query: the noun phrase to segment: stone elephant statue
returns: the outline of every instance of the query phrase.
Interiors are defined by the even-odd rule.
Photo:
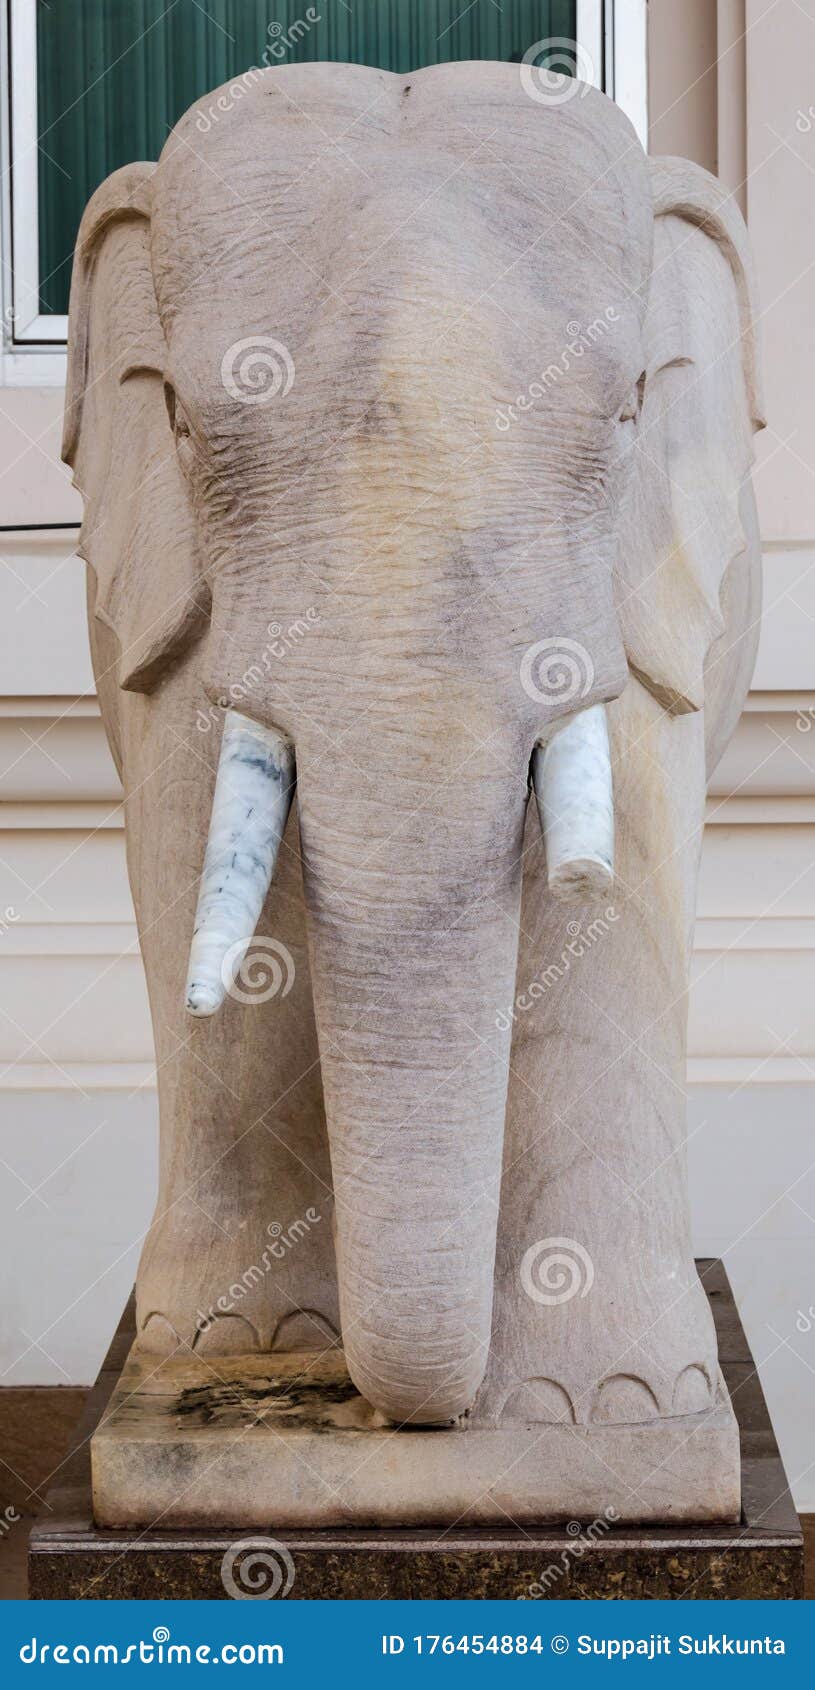
[[[754,429],[761,427],[746,230],[732,200],[706,171],[678,159],[646,159],[625,116],[603,95],[581,85],[557,103],[530,97],[512,64],[443,65],[406,78],[360,66],[294,65],[258,73],[204,131],[193,107],[170,134],[159,161],[117,170],[89,201],[78,238],[72,287],[65,453],[82,494],[93,659],[105,725],[125,790],[128,863],[154,1022],[161,1124],[160,1194],[138,1274],[138,1343],[155,1355],[306,1351],[340,1342],[358,1391],[386,1423],[636,1425],[707,1410],[719,1388],[715,1333],[691,1253],[685,1167],[686,990],[707,776],[738,720],[755,658],[760,562],[749,474]]]

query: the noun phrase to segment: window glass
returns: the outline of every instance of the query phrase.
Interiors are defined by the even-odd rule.
[[[37,16],[39,276],[41,313],[66,313],[73,246],[82,209],[93,190],[110,171],[134,159],[157,159],[171,125],[198,97],[251,67],[317,59],[364,63],[404,73],[437,62],[484,58],[519,62],[537,42],[557,41],[560,46],[541,52],[536,61],[564,70],[562,42],[574,40],[576,0],[437,0],[289,0],[38,0]]]

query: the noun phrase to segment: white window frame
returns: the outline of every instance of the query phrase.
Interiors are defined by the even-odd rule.
[[[39,315],[38,139],[36,119],[37,97],[37,0],[11,0],[10,13],[11,32],[9,61],[11,81],[10,117],[10,152],[14,176],[11,209],[11,231],[14,262],[12,281],[12,308],[15,340],[24,345],[65,344],[67,337],[67,315]]]
[[[585,0],[577,0],[577,75],[584,76],[612,97],[629,118],[644,148],[648,148],[647,51],[647,0]]]
[[[0,362],[0,385],[61,384],[64,379],[67,316],[39,314],[38,165],[36,39],[36,0],[0,0],[2,23],[0,50],[2,122],[2,302],[3,350]],[[631,119],[643,144],[647,147],[647,0],[577,0],[578,72],[613,96]]]

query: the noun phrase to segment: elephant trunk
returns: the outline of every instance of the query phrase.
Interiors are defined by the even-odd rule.
[[[301,781],[300,812],[314,992],[336,1208],[336,1244],[343,1342],[349,1370],[361,1393],[393,1422],[448,1424],[471,1406],[484,1373],[490,1341],[493,1279],[510,1040],[496,1012],[514,993],[525,789],[522,773],[510,816],[505,785],[493,773],[478,785],[478,805],[473,807],[471,782],[458,780],[458,792],[446,784],[428,806],[428,788],[398,771],[397,759],[377,760],[377,772],[364,792],[310,790],[307,775]]]

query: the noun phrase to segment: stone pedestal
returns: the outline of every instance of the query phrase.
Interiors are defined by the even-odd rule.
[[[685,1494],[691,1457],[701,1489],[690,1505],[714,1511],[733,1421],[727,1398],[712,1414],[671,1423],[677,1437],[662,1449],[660,1470],[636,1494],[616,1481],[596,1440],[604,1433],[636,1439],[644,1479],[655,1467],[646,1427],[598,1428],[586,1439],[567,1427],[472,1429],[466,1432],[392,1432],[377,1426],[349,1383],[339,1354],[322,1359],[304,1389],[302,1358],[218,1358],[217,1371],[189,1357],[158,1367],[131,1355],[132,1314],[124,1319],[98,1382],[76,1450],[48,1497],[48,1511],[31,1533],[30,1585],[34,1596],[219,1597],[229,1594],[221,1575],[237,1538],[267,1539],[274,1564],[293,1563],[292,1597],[765,1597],[800,1596],[803,1565],[801,1537],[755,1370],[720,1262],[698,1265],[715,1314],[723,1370],[740,1431],[743,1509],[739,1522],[692,1525],[675,1516],[676,1497]],[[495,1481],[473,1500],[472,1462],[495,1463]],[[567,1515],[557,1490],[568,1473],[572,1507]],[[97,1524],[92,1518],[90,1447]],[[441,1522],[463,1504],[453,1526]]]
[[[739,1429],[722,1380],[713,1410],[644,1424],[576,1426],[514,1420],[491,1426],[473,1415],[463,1426],[449,1429],[396,1429],[383,1424],[353,1386],[340,1350],[200,1359],[186,1351],[164,1362],[133,1348],[91,1446],[93,1513],[97,1525],[110,1528],[144,1527],[160,1518],[165,1528],[257,1528],[392,1527],[537,1526],[541,1522],[619,1524],[731,1523],[740,1519]]]

